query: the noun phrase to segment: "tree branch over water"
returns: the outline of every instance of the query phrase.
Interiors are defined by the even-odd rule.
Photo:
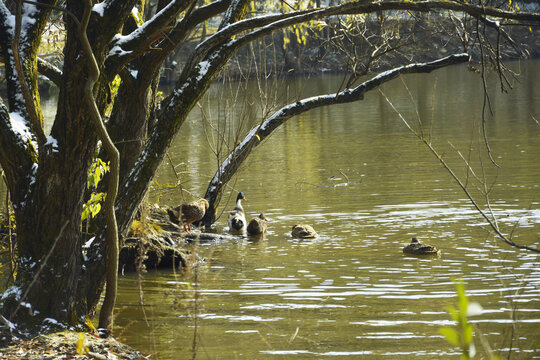
[[[203,220],[204,225],[209,225],[214,222],[217,205],[216,201],[224,186],[232,177],[254,148],[260,144],[264,139],[271,135],[273,131],[289,119],[293,117],[319,107],[337,104],[349,103],[363,99],[365,93],[377,88],[383,84],[403,74],[420,73],[427,73],[451,65],[469,61],[469,55],[464,53],[450,56],[431,62],[412,64],[395,68],[384,72],[363,83],[352,89],[346,89],[336,93],[307,98],[285,106],[280,109],[259,125],[253,128],[245,137],[231,152],[223,162],[209,184],[205,196],[210,205]]]

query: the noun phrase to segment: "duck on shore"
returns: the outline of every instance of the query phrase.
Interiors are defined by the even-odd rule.
[[[265,233],[267,229],[267,219],[262,212],[258,217],[252,218],[247,227],[247,233],[250,235],[254,236],[261,235]]]
[[[297,224],[292,227],[291,235],[295,238],[307,239],[310,238],[316,238],[318,235],[314,229],[310,225],[302,224]]]
[[[228,220],[228,224],[230,232],[234,234],[244,234],[246,230],[247,223],[241,201],[246,199],[243,192],[240,192],[237,196],[235,208],[229,213]]]
[[[183,225],[184,231],[191,232],[192,230],[190,225],[194,222],[200,220],[204,217],[205,213],[209,206],[209,202],[203,198],[196,201],[189,203],[180,205],[176,207],[167,209],[167,212],[171,221],[178,226]]]
[[[440,250],[439,250],[434,246],[429,245],[421,243],[416,237],[413,237],[410,244],[406,245],[403,249],[403,253],[407,254],[418,255],[440,255]]]

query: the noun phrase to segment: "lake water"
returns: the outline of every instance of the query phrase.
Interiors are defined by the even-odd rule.
[[[438,328],[453,325],[446,307],[457,303],[453,279],[464,279],[469,299],[482,305],[484,314],[469,318],[475,326],[475,343],[479,353],[486,354],[481,338],[505,358],[510,351],[513,358],[540,359],[540,271],[538,254],[509,247],[495,237],[461,190],[426,147],[414,137],[379,92],[373,92],[357,103],[315,110],[287,122],[254,151],[228,188],[219,209],[232,209],[237,192],[243,191],[249,201],[243,203],[248,219],[264,212],[269,219],[269,229],[264,239],[256,241],[241,237],[191,249],[206,260],[187,272],[150,271],[141,278],[144,304],[141,308],[137,274],[126,274],[120,278],[115,337],[158,359],[190,359],[195,342],[198,359],[411,359],[459,358],[459,350],[446,342]],[[385,94],[406,119],[416,124],[419,117],[435,148],[465,182],[467,172],[458,151],[473,164],[476,177],[487,177],[491,209],[504,233],[512,233],[516,242],[530,245],[540,241],[540,127],[532,118],[540,119],[540,61],[530,61],[515,67],[524,74],[508,94],[501,94],[495,76],[489,82],[492,113],[486,116],[486,131],[497,168],[488,161],[480,131],[483,94],[481,79],[460,66],[403,78],[408,90],[398,78],[382,88]],[[332,91],[343,81],[338,75],[279,84],[278,91],[261,98],[258,84],[251,84],[246,94],[236,91],[237,84],[213,86],[207,99],[181,129],[156,179],[160,185],[176,182],[178,173],[184,190],[157,188],[149,197],[163,205],[173,205],[202,196],[218,165],[213,150],[220,149],[222,158],[233,142],[238,128],[242,135],[260,120],[261,113],[273,109],[265,103]],[[441,257],[424,258],[404,256],[401,249],[414,236],[441,249]],[[289,232],[295,223],[310,223],[320,236],[310,241],[292,239]],[[486,202],[470,172],[467,185],[482,207]],[[226,216],[219,217],[217,227],[225,232]],[[225,134],[221,139],[215,135],[218,128]]]
[[[509,247],[493,236],[469,201],[426,147],[410,133],[380,93],[374,92],[358,103],[316,110],[290,120],[254,151],[227,191],[220,208],[232,209],[237,191],[243,191],[249,201],[243,203],[249,219],[263,211],[270,220],[266,238],[257,241],[241,238],[192,249],[206,261],[185,274],[168,271],[151,271],[142,278],[145,314],[140,306],[136,274],[121,277],[115,334],[122,340],[160,359],[191,359],[195,335],[198,359],[309,359],[318,358],[411,359],[459,358],[459,350],[445,342],[438,329],[453,324],[446,308],[456,302],[453,279],[464,279],[469,299],[480,303],[484,314],[470,318],[476,329],[476,349],[485,355],[481,334],[491,348],[506,356],[510,351],[514,358],[540,358],[540,272],[538,255]],[[479,133],[483,97],[481,80],[463,67],[451,67],[429,75],[407,76],[403,81],[397,79],[383,88],[385,94],[408,121],[420,116],[425,132],[431,132],[434,146],[459,176],[467,176],[457,150],[473,164],[476,176],[487,178],[492,209],[505,233],[513,232],[515,242],[530,244],[540,241],[540,128],[531,117],[540,118],[540,62],[532,61],[521,65],[522,78],[508,94],[500,94],[495,77],[489,82],[493,115],[487,114],[486,130],[493,155],[500,168],[495,168],[485,156],[485,147]],[[173,164],[185,190],[156,190],[151,199],[170,206],[202,195],[217,166],[215,154],[208,149],[233,143],[237,127],[244,135],[264,110],[253,83],[245,95],[235,95],[235,87],[215,86],[210,93],[210,101],[200,104],[206,116],[197,110],[183,128],[170,152],[170,163],[164,164],[156,180],[161,184],[176,182]],[[281,84],[279,93],[267,95],[278,99],[327,92],[338,87],[343,79],[331,76]],[[405,257],[401,250],[413,235],[443,250],[440,258]],[[320,235],[310,242],[291,239],[290,230],[295,223],[310,223]],[[469,173],[469,189],[483,207],[485,201]],[[215,129],[226,129],[225,144],[216,141]],[[226,215],[218,219],[218,228],[226,227]]]

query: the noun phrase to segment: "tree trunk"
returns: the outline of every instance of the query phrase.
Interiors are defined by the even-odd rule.
[[[86,181],[96,142],[95,132],[88,117],[88,108],[84,102],[83,87],[87,72],[86,64],[81,61],[66,61],[63,68],[64,76],[61,83],[56,118],[49,137],[50,143],[39,148],[39,154],[32,154],[33,146],[26,147],[26,156],[31,165],[22,162],[21,167],[31,166],[32,170],[16,172],[10,163],[2,164],[8,176],[17,226],[18,260],[19,267],[16,282],[3,305],[4,316],[30,327],[37,325],[45,318],[51,318],[58,322],[75,325],[84,321],[87,311],[86,301],[81,295],[89,284],[85,283],[80,227],[83,198],[86,188]],[[69,31],[64,52],[65,57],[75,59],[81,55],[77,32]],[[19,142],[6,143],[7,151],[20,149]],[[78,26],[68,18],[67,29]],[[36,68],[28,78],[37,78]],[[75,14],[82,9],[71,9]],[[27,62],[33,62],[32,58],[26,58]],[[9,108],[17,108],[11,104]]]
[[[14,204],[17,227],[18,259],[19,266],[16,286],[18,293],[12,299],[11,304],[5,304],[6,315],[13,319],[22,319],[25,324],[35,324],[41,318],[41,314],[64,323],[75,324],[84,319],[87,305],[76,296],[84,285],[81,281],[83,270],[83,258],[81,250],[80,218],[82,209],[82,194],[86,185],[85,176],[80,176],[87,170],[77,157],[72,156],[61,159],[48,159],[42,162],[36,174],[36,184],[32,191],[26,194],[26,204]]]
[[[121,155],[120,162],[120,179],[124,178],[128,176],[130,171],[138,158],[146,141],[148,124],[150,97],[149,95],[151,91],[148,86],[137,86],[136,79],[131,78],[125,82],[119,89],[111,117],[107,126],[110,130],[110,134],[116,145]],[[126,127],[129,127],[130,131],[125,131]]]

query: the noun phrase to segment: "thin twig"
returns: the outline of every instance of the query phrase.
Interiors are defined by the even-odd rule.
[[[491,150],[487,136],[486,127],[486,109],[487,107],[492,115],[492,110],[491,103],[487,87],[487,82],[485,72],[484,51],[483,41],[480,37],[479,22],[477,18],[476,27],[476,37],[479,43],[480,54],[481,68],[481,76],[483,87],[483,96],[482,119],[482,132],[484,140],[484,143],[486,147],[490,161],[497,167],[500,167],[495,161],[492,156]]]
[[[36,136],[40,152],[43,149],[46,142],[46,138],[40,121],[37,112],[33,97],[27,84],[23,70],[19,52],[19,44],[21,32],[22,10],[21,11],[22,4],[21,2],[17,2],[15,22],[15,34],[12,40],[11,45],[15,67],[17,74],[26,108],[34,133]]]
[[[440,154],[436,150],[421,134],[414,130],[400,112],[395,107],[393,104],[379,87],[379,91],[388,103],[405,125],[418,139],[424,143],[424,144],[437,159],[444,168],[451,176],[465,194],[472,204],[480,214],[488,223],[501,240],[511,246],[520,249],[525,249],[533,252],[540,253],[540,249],[515,243],[511,238],[504,235],[500,230],[496,221],[490,219],[484,211],[482,210],[469,191],[459,178],[444,160]],[[494,216],[489,206],[492,216]]]

